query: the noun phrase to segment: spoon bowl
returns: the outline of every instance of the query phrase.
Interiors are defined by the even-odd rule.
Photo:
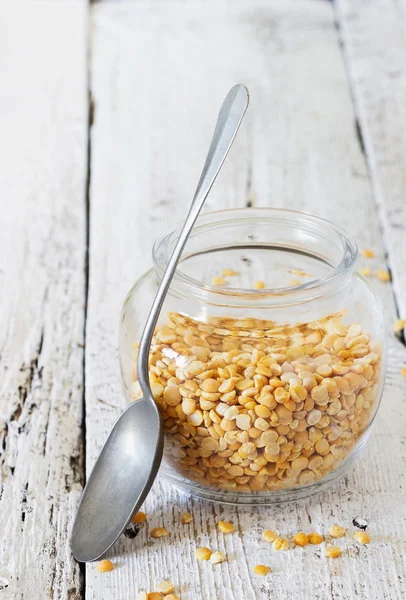
[[[76,559],[81,562],[97,560],[113,545],[122,531],[129,523],[133,514],[144,500],[154,480],[162,458],[163,450],[163,436],[161,418],[153,399],[141,398],[128,406],[116,421],[102,449],[86,486],[86,493],[82,498],[72,532],[72,552]],[[112,489],[117,492],[112,496]]]

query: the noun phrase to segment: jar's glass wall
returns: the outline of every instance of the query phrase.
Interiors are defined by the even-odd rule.
[[[384,355],[382,346],[384,331],[381,307],[373,291],[365,280],[354,273],[355,249],[343,234],[322,221],[294,213],[270,211],[236,211],[208,215],[202,226],[195,231],[178,275],[165,302],[150,352],[150,374],[151,386],[164,422],[166,442],[164,473],[177,483],[207,497],[226,499],[231,492],[235,501],[269,501],[292,497],[292,491],[328,481],[346,465],[362,445],[379,404],[383,382]],[[156,268],[139,281],[130,293],[124,306],[120,334],[120,357],[127,396],[131,401],[140,396],[136,373],[136,346],[175,236],[159,241],[155,251]],[[255,290],[256,281],[264,282],[264,290]],[[213,279],[222,285],[213,287]]]

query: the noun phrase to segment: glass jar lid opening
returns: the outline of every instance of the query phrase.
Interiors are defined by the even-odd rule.
[[[171,292],[183,296],[190,296],[207,303],[230,306],[263,306],[297,304],[330,295],[343,287],[354,270],[358,252],[355,240],[339,227],[324,219],[308,214],[290,210],[265,208],[251,209],[246,208],[212,212],[201,215],[189,239],[171,286]],[[156,271],[159,279],[163,273],[179,234],[178,229],[157,240],[152,251]]]

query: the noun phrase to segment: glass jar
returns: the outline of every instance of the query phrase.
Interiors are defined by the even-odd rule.
[[[203,498],[233,503],[262,504],[298,499],[323,488],[347,470],[365,445],[382,395],[385,364],[385,330],[382,306],[370,283],[355,271],[358,250],[355,241],[337,226],[321,218],[299,212],[263,208],[219,211],[202,215],[192,233],[163,308],[150,351],[150,380],[152,392],[161,412],[165,433],[165,450],[161,473],[171,482]],[[129,402],[141,397],[136,371],[137,344],[159,282],[177,238],[177,231],[158,239],[153,248],[154,268],[145,274],[130,291],[123,307],[120,332],[120,357],[125,394]]]

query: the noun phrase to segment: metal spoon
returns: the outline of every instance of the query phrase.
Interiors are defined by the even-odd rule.
[[[71,543],[72,553],[77,560],[83,562],[96,560],[110,548],[129,523],[133,514],[140,508],[148,493],[158,472],[163,452],[163,433],[160,415],[151,392],[148,375],[148,360],[151,341],[158,317],[183,250],[192,228],[228,153],[247,108],[249,100],[248,91],[244,85],[236,85],[228,93],[221,107],[210,147],[194,197],[185,222],[163,277],[150,311],[140,343],[137,367],[138,378],[143,394],[142,398],[130,404],[122,413],[114,425],[103,447],[87,483],[80,503],[73,528]]]

